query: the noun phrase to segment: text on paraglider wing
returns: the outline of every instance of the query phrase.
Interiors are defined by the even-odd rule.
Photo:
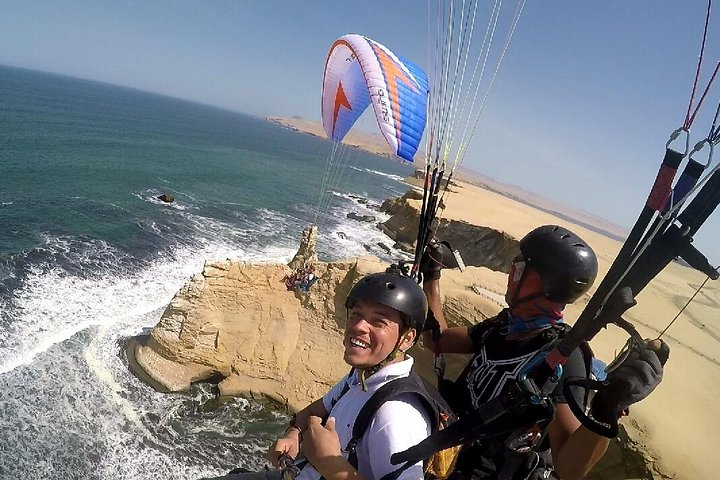
[[[376,96],[381,109],[381,113],[385,122],[389,121],[389,111],[385,97],[386,95],[384,90],[378,87],[378,92]]]

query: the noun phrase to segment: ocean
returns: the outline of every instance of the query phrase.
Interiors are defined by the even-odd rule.
[[[160,394],[129,373],[123,346],[129,337],[146,333],[154,326],[177,290],[210,259],[231,259],[286,263],[295,252],[302,229],[317,219],[320,235],[317,254],[325,261],[371,253],[391,262],[400,252],[386,252],[376,244],[393,242],[370,224],[347,219],[348,213],[386,218],[373,208],[388,197],[400,195],[408,189],[401,179],[413,172],[412,167],[352,149],[330,206],[318,213],[318,201],[331,144],[323,139],[295,132],[250,116],[159,95],[89,81],[0,66],[0,479],[190,479],[221,474],[233,467],[262,468],[266,447],[284,428],[287,416],[268,405],[241,398],[216,399],[212,384],[196,385],[189,394]],[[175,202],[167,205],[156,198],[163,193],[174,195]]]

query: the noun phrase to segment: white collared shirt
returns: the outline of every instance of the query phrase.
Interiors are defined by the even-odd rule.
[[[394,453],[403,451],[419,443],[431,433],[430,418],[418,395],[408,393],[386,402],[378,409],[367,430],[357,445],[358,470],[366,480],[378,480],[385,475],[398,469],[400,465],[391,465],[390,456]],[[362,407],[375,391],[385,384],[395,379],[407,377],[412,369],[413,359],[408,356],[406,360],[388,365],[373,375],[366,379],[367,392],[363,391],[357,373],[342,378],[323,398],[323,403],[330,417],[334,417],[337,432],[344,458],[348,457],[345,447],[351,439],[354,422]],[[424,478],[422,461],[400,474],[399,480],[418,480]],[[295,480],[318,480],[321,476],[309,463]],[[343,396],[342,391],[347,383],[350,388]]]

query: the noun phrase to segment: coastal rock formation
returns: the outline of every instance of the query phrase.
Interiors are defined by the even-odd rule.
[[[165,193],[159,196],[156,198],[166,203],[171,203],[175,201],[174,196],[170,194]]]
[[[314,266],[318,261],[316,250],[318,231],[316,225],[311,225],[302,232],[302,234],[299,248],[292,260],[288,264],[289,268],[296,271]]]
[[[128,351],[130,366],[141,378],[162,391],[188,391],[192,382],[221,378],[218,385],[221,395],[258,394],[270,398],[292,410],[297,410],[326,392],[349,369],[342,361],[342,334],[346,320],[345,299],[351,286],[363,275],[384,270],[387,266],[372,257],[329,263],[316,263],[317,281],[307,294],[287,290],[282,278],[290,272],[285,265],[223,262],[206,264],[174,298],[149,336],[130,343]],[[477,321],[495,314],[502,307],[493,301],[473,293],[449,279],[446,290],[446,306],[450,323],[456,325]],[[425,370],[431,371],[431,353],[421,353]],[[495,275],[485,270],[484,275]]]
[[[507,233],[490,228],[470,224],[464,221],[450,220],[440,218],[436,235],[438,239],[447,241],[462,254],[465,264],[469,266],[482,266],[498,271],[509,273],[512,260],[519,253],[519,241]],[[413,251],[419,224],[419,215],[422,205],[422,193],[411,188],[404,196],[386,201],[380,206],[383,212],[392,215],[389,219],[380,225],[381,230],[396,241],[397,246]]]
[[[266,265],[224,262],[206,264],[201,274],[196,274],[174,298],[143,345],[137,345],[132,353],[139,368],[167,391],[187,391],[191,382],[220,377],[219,390],[224,396],[246,392],[264,395],[294,410],[306,405],[309,400],[321,396],[347,369],[336,360],[342,357],[341,334],[345,319],[344,299],[352,283],[362,275],[378,269],[380,265],[367,260],[363,261],[315,265],[319,279],[307,295],[287,290],[283,279],[290,271],[285,265]]]

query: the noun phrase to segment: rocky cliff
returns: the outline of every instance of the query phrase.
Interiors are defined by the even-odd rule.
[[[466,265],[486,267],[492,270],[509,273],[512,259],[519,253],[519,243],[517,239],[504,232],[481,226],[473,225],[463,221],[451,220],[440,218],[438,224],[436,235],[438,239],[447,241],[462,254]],[[392,216],[385,222],[380,224],[380,228],[396,242],[396,246],[407,251],[413,251],[419,224],[419,216],[422,206],[422,193],[411,188],[406,194],[398,198],[386,200],[381,206],[381,210]]]
[[[349,368],[342,361],[342,333],[346,319],[344,302],[351,286],[363,275],[383,270],[388,266],[371,257],[328,263],[316,263],[315,270],[318,280],[307,294],[288,290],[283,279],[293,271],[285,265],[222,262],[206,264],[174,298],[148,337],[136,339],[127,346],[131,368],[140,376],[157,388],[166,391],[187,391],[192,382],[207,380],[219,381],[218,385],[221,395],[233,395],[243,393],[259,394],[270,398],[292,410],[297,410],[326,392]],[[502,307],[489,296],[481,296],[448,280],[446,289],[447,309],[451,324],[469,324],[495,314]],[[426,361],[423,370],[430,372],[430,354],[419,352]],[[487,272],[479,272],[491,277],[494,273]]]

